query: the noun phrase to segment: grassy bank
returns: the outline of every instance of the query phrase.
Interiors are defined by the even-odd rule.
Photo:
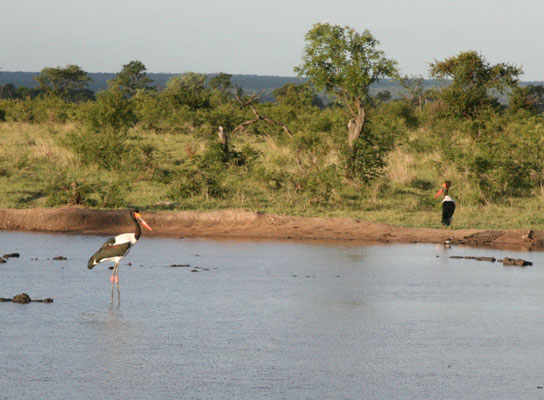
[[[190,129],[173,132],[131,128],[122,147],[121,161],[112,168],[102,168],[99,162],[89,162],[77,147],[82,143],[81,128],[76,123],[56,124],[49,123],[35,124],[5,122],[0,124],[0,208],[58,207],[72,203],[94,208],[123,208],[133,205],[149,210],[205,210],[239,208],[272,213],[305,216],[346,217],[413,227],[440,227],[440,201],[433,198],[445,175],[455,183],[450,194],[459,201],[454,221],[455,228],[521,228],[544,229],[543,196],[539,190],[528,191],[526,197],[503,197],[499,201],[477,202],[472,199],[474,189],[458,167],[449,169],[438,153],[407,144],[398,146],[389,154],[383,176],[368,184],[346,181],[334,166],[338,165],[340,156],[327,142],[334,138],[319,139],[299,133],[290,141],[277,134],[240,134],[232,139],[230,159],[225,160],[218,150],[213,129],[205,126],[197,131]],[[420,130],[409,133],[412,138],[404,143],[413,143],[428,134]]]

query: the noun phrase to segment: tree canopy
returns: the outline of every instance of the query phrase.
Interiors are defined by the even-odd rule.
[[[149,84],[154,81],[147,76],[145,65],[141,61],[135,60],[137,61],[132,61],[127,64],[123,65],[122,69],[108,84],[117,86],[125,92],[130,98],[134,95],[138,89],[151,89]]]
[[[63,68],[59,67],[54,68],[50,67],[46,67],[42,69],[40,74],[34,78],[39,83],[39,88],[42,92],[60,97],[65,100],[71,101],[92,97],[92,93],[86,88],[91,79],[86,72],[76,65],[70,64]]]
[[[350,117],[348,140],[350,146],[358,139],[363,129],[366,118],[365,108],[369,102],[369,92],[371,84],[381,79],[398,75],[396,61],[387,58],[382,50],[377,49],[379,42],[368,30],[359,33],[347,26],[343,27],[326,23],[317,23],[305,36],[306,42],[301,65],[294,68],[300,77],[307,77],[310,82],[318,91],[323,90],[329,95],[346,106],[349,111]]]
[[[432,63],[430,69],[430,75],[435,78],[452,80],[451,84],[439,92],[450,113],[455,116],[470,119],[476,119],[480,117],[483,110],[487,108],[493,108],[498,104],[489,91],[493,89],[501,93],[508,89],[516,88],[518,82],[518,78],[522,73],[522,69],[513,65],[504,63],[492,64],[488,63],[483,56],[474,51],[466,51],[460,53],[456,56]]]

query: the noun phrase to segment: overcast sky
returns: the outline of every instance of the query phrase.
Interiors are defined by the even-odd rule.
[[[475,50],[483,54],[490,63],[507,62],[523,68],[522,81],[544,81],[544,42],[542,38],[544,23],[544,1],[538,0],[223,0],[0,0],[2,19],[0,26],[0,71],[39,71],[43,68],[75,64],[89,72],[117,72],[131,60],[141,60],[150,72],[182,73],[187,72],[295,76],[293,68],[301,63],[305,34],[315,23],[322,22],[351,27],[360,32],[368,28],[380,42],[380,47],[388,57],[397,60],[402,74],[428,76],[429,63],[469,50]]]

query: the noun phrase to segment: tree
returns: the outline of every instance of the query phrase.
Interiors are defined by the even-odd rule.
[[[451,84],[439,91],[439,95],[445,104],[451,116],[473,120],[480,119],[485,109],[497,109],[498,103],[490,94],[491,88],[503,94],[507,89],[516,87],[518,80],[518,76],[522,74],[522,69],[506,63],[501,63],[493,65],[488,63],[483,56],[474,51],[465,51],[454,57],[447,58],[443,61],[437,61],[430,66],[430,75],[435,78],[452,80]]]
[[[223,73],[219,73],[210,79],[208,83],[209,88],[211,88],[213,93],[212,98],[212,103],[224,104],[229,101],[230,93],[233,87],[231,80],[232,76],[231,74]],[[214,103],[213,99],[217,100]]]
[[[188,72],[181,75],[170,78],[166,84],[166,88],[163,92],[163,96],[170,100],[175,105],[184,105],[188,106],[192,109],[205,108],[209,106],[210,94],[209,90],[206,86],[207,75],[192,72]]]
[[[154,81],[147,76],[145,65],[140,61],[135,60],[124,65],[121,71],[112,79],[107,83],[111,86],[117,86],[125,92],[128,97],[132,97],[138,89],[143,89],[148,90],[153,88],[147,85]]]
[[[18,98],[20,97],[17,89],[13,84],[9,83],[4,85],[0,85],[0,99],[13,99]]]
[[[529,85],[527,86],[518,86],[511,91],[509,98],[509,102],[508,111],[512,114],[514,114],[520,110],[526,110],[533,114],[539,114],[544,112],[544,86],[540,85]]]
[[[318,23],[305,35],[307,44],[304,50],[302,65],[294,68],[300,77],[306,76],[318,91],[325,90],[327,94],[346,106],[349,114],[348,131],[348,143],[351,149],[364,130],[367,113],[367,108],[370,103],[369,89],[371,84],[383,78],[398,76],[396,61],[386,58],[384,52],[376,48],[379,43],[367,29],[361,34],[350,28]]]
[[[400,79],[400,83],[402,87],[406,90],[407,94],[404,95],[411,105],[417,106],[417,111],[421,112],[424,104],[426,103],[427,99],[425,95],[424,82],[424,78],[421,76],[414,76],[410,77],[406,75]]]
[[[213,89],[218,90],[222,92],[226,92],[232,88],[232,84],[231,81],[232,75],[230,74],[224,73],[220,73],[210,79],[208,84],[211,89]]]
[[[66,66],[65,68],[57,67],[56,68],[48,67],[42,69],[40,74],[34,78],[39,83],[39,90],[47,94],[58,96],[67,101],[73,101],[82,97],[87,98],[90,92],[87,88],[88,83],[92,80],[85,71],[82,70],[79,66],[71,64]]]
[[[308,83],[297,84],[293,83],[289,83],[281,87],[274,89],[273,94],[278,103],[300,108],[314,105],[321,107],[323,106],[322,102]]]

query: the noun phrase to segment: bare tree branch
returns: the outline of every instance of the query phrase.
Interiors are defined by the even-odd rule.
[[[251,95],[245,102],[236,93],[235,95],[236,99],[242,108],[250,108],[256,118],[249,120],[243,122],[235,128],[232,132],[232,134],[240,130],[242,130],[247,126],[251,124],[255,123],[259,121],[265,121],[274,125],[279,126],[285,131],[288,136],[292,138],[292,134],[288,128],[284,123],[278,122],[269,117],[260,115],[253,103],[260,99],[260,96],[256,94]]]

